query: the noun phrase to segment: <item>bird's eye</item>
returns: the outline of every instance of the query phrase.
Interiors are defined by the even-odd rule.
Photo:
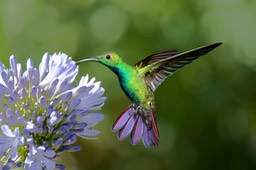
[[[109,59],[112,57],[110,55],[106,55],[106,59],[110,60]]]

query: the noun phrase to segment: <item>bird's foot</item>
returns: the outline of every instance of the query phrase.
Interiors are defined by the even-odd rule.
[[[137,106],[135,111],[137,112],[135,113],[139,113],[141,109],[141,106],[139,106],[141,105]]]

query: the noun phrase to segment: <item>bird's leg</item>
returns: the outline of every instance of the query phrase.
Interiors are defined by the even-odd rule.
[[[137,106],[135,111],[137,112],[135,113],[140,113],[141,108],[140,104],[139,106]]]
[[[132,106],[136,111],[136,106],[133,102],[132,105]]]

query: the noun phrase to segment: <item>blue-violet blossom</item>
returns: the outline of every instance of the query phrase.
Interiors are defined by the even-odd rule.
[[[45,170],[60,169],[65,169],[64,165],[55,163],[55,160],[60,157],[60,154],[64,152],[75,152],[80,150],[80,146],[74,146],[78,136],[88,139],[92,138],[100,132],[91,128],[104,118],[103,114],[97,113],[91,113],[89,111],[100,110],[103,105],[106,98],[102,96],[105,90],[100,86],[100,82],[95,82],[95,78],[89,79],[88,75],[82,77],[80,81],[76,83],[75,78],[78,72],[78,67],[72,59],[65,54],[57,53],[51,56],[47,52],[43,57],[38,69],[34,67],[32,60],[28,59],[25,73],[23,73],[21,64],[16,62],[16,57],[10,56],[10,69],[5,68],[4,64],[0,63],[0,158],[3,165],[2,168],[6,170],[19,167],[28,170],[41,169]]]

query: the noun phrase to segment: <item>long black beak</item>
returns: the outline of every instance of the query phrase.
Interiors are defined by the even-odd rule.
[[[90,57],[92,58],[87,58],[74,62],[77,64],[89,61],[98,61],[98,57]]]

